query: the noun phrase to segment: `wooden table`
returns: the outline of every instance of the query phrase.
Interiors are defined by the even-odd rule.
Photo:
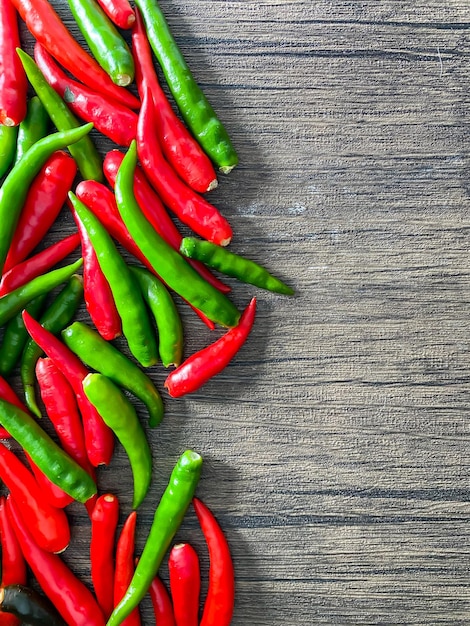
[[[143,545],[153,511],[178,454],[189,446],[203,454],[205,465],[198,493],[214,511],[228,536],[236,567],[237,595],[233,626],[430,625],[470,624],[469,563],[469,319],[468,120],[470,7],[462,0],[329,2],[313,0],[161,0],[161,5],[192,70],[229,131],[240,155],[240,164],[209,196],[231,221],[235,232],[232,249],[261,263],[296,288],[296,297],[276,296],[230,280],[234,301],[242,308],[253,294],[258,297],[258,315],[251,337],[228,369],[194,396],[168,401],[164,425],[150,433],[156,463],[152,491],[139,512],[138,549]],[[110,468],[100,471],[101,487],[119,494],[123,518],[130,509],[132,482],[125,454],[119,448]],[[89,524],[82,507],[71,507],[74,530],[72,545],[64,557],[88,581]],[[182,307],[188,355],[221,334],[209,331],[190,310]],[[206,589],[207,556],[194,514],[190,511],[176,539],[190,541],[198,550]],[[157,366],[151,374],[161,389],[166,373]],[[153,624],[150,603],[143,603],[144,624]],[[60,228],[73,227],[67,215]]]

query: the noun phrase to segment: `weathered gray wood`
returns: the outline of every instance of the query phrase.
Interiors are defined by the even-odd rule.
[[[230,367],[193,397],[168,402],[165,423],[151,435],[157,465],[152,492],[139,513],[138,546],[142,547],[152,512],[177,455],[187,446],[200,450],[206,460],[199,494],[213,509],[227,533],[233,551],[237,577],[237,599],[233,625],[275,626],[410,624],[468,624],[470,620],[469,564],[469,320],[468,118],[470,9],[464,0],[409,2],[332,2],[308,0],[161,0],[161,5],[194,73],[228,129],[240,154],[240,166],[209,196],[232,221],[235,234],[231,248],[265,265],[296,288],[294,299],[269,294],[232,282],[234,300],[243,307],[256,292],[259,312],[252,336]],[[102,488],[117,492],[125,512],[129,510],[131,481],[125,457],[119,449],[111,468],[99,472]],[[87,547],[89,524],[82,508],[72,508],[75,535],[66,557],[88,581]],[[190,311],[183,309],[188,354],[215,338]],[[207,574],[207,555],[193,515],[189,516],[178,538],[192,541],[201,553],[203,574]],[[143,607],[144,624],[153,624],[149,603]],[[155,367],[154,378],[161,386],[166,373]],[[62,231],[72,226],[64,215]]]

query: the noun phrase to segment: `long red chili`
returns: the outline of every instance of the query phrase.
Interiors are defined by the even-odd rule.
[[[25,453],[25,456],[38,485],[41,490],[46,501],[52,506],[56,508],[64,508],[73,502],[74,498],[65,492],[57,485],[56,485],[40,470],[27,453]]]
[[[245,342],[250,332],[254,322],[256,309],[256,297],[252,299],[244,311],[237,326],[228,331],[213,343],[190,356],[166,378],[164,385],[172,397],[179,397],[197,390],[226,367],[240,349]]]
[[[34,180],[28,191],[27,197],[19,218],[4,265],[4,272],[6,272],[26,258],[30,253],[42,240],[56,219],[67,197],[77,172],[77,166],[75,160],[66,151],[56,151],[48,159]]]
[[[64,100],[76,116],[87,122],[93,122],[94,128],[119,145],[128,147],[136,135],[137,121],[137,114],[131,109],[68,77],[55,62],[53,58],[41,44],[36,43],[34,50],[34,57],[37,64],[47,81]]]
[[[26,563],[6,510],[6,496],[0,497],[0,533],[1,555],[1,585],[4,586],[16,584],[27,585],[27,578]],[[12,614],[6,613],[0,613],[0,626],[20,626],[20,620]]]
[[[115,560],[114,589],[114,607],[122,600],[134,574],[135,568],[134,564],[135,560],[134,554],[135,548],[135,532],[137,517],[137,513],[134,509],[127,517],[121,531],[116,545]],[[128,617],[122,622],[122,626],[141,626],[140,612],[137,606]]]
[[[64,259],[80,245],[80,237],[78,233],[73,233],[13,267],[7,272],[3,274],[0,283],[0,297],[27,283],[34,278],[47,272]]]
[[[108,282],[102,271],[92,244],[87,232],[73,207],[69,201],[69,206],[80,234],[82,250],[83,266],[83,281],[85,305],[96,328],[101,336],[107,340],[112,340],[122,335],[122,326],[121,319],[117,310],[112,292]]]
[[[37,544],[47,552],[61,552],[68,546],[70,539],[70,529],[67,517],[64,511],[53,507],[44,500],[42,492],[32,473],[13,452],[4,445],[0,443],[0,477],[16,502],[22,518],[30,525],[32,534]]]
[[[41,588],[68,624],[76,626],[105,626],[105,621],[100,608],[89,589],[76,577],[59,556],[45,551],[38,547],[30,532],[31,526],[23,521],[19,513],[18,507],[11,497],[7,497],[7,510],[23,554]]]
[[[48,0],[11,0],[34,38],[41,43],[60,64],[85,84],[90,86],[129,107],[137,109],[139,105],[138,99],[124,88],[114,84],[109,76],[72,36]]]
[[[209,585],[200,626],[229,626],[233,615],[235,594],[235,580],[233,563],[227,539],[215,517],[208,507],[198,498],[193,498],[192,503],[197,516],[208,547],[210,563],[209,568]]]
[[[26,328],[33,339],[52,360],[67,378],[74,391],[83,421],[85,441],[88,457],[93,466],[97,466],[101,464],[108,465],[112,457],[114,446],[114,434],[106,425],[94,407],[88,400],[83,390],[82,382],[89,372],[80,360],[63,344],[61,340],[45,329],[25,311],[23,311],[23,318]]]
[[[135,172],[134,192],[138,203],[146,217],[155,229],[175,250],[179,250],[182,239],[181,234],[166,210],[158,196],[150,184],[141,168],[137,166]],[[114,187],[118,169],[125,155],[118,150],[111,150],[106,154],[103,165],[103,170],[106,178],[111,187]],[[203,264],[196,261],[190,263],[207,281],[224,293],[230,292],[230,287],[217,278]]]
[[[199,558],[193,547],[188,543],[181,543],[173,546],[170,552],[168,560],[168,567],[171,595],[173,603],[173,610],[176,623],[176,626],[198,626],[199,622],[200,576]]]
[[[27,90],[28,84],[25,72],[16,52],[16,48],[20,47],[20,42],[17,11],[10,0],[0,0],[0,123],[9,126],[16,126],[25,118],[27,109]]]
[[[109,18],[115,25],[122,29],[127,29],[131,28],[135,21],[135,14],[128,0],[97,0],[98,3]]]
[[[166,206],[184,223],[203,238],[224,246],[230,242],[233,234],[230,225],[217,208],[183,182],[163,156],[158,140],[154,131],[155,125],[155,114],[151,91],[147,88],[140,107],[137,129],[137,142],[138,154],[142,167],[151,183]]]
[[[136,75],[136,82],[140,97],[144,97],[145,90],[149,88],[153,99],[155,110],[156,131],[165,157],[185,183],[199,193],[205,193],[215,188],[218,184],[217,176],[211,161],[174,111],[161,87],[155,70],[153,54],[147,36],[143,20],[137,7],[135,13],[135,23],[132,30],[132,50],[134,58]]]
[[[149,593],[153,607],[156,623],[159,626],[176,626],[173,611],[172,601],[163,581],[157,576],[152,582],[149,588]]]
[[[114,560],[114,545],[117,526],[119,518],[119,501],[115,495],[108,493],[102,495],[97,499],[91,515],[91,531],[90,552],[91,578],[96,598],[106,619],[110,616],[114,607],[114,577],[115,573]]]

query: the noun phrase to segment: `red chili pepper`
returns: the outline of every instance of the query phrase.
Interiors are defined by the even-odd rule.
[[[11,0],[0,0],[0,123],[9,126],[16,126],[24,119],[27,109],[27,91],[28,83],[25,72],[16,51],[20,44],[17,12]]]
[[[128,29],[132,27],[135,21],[135,13],[128,1],[129,0],[97,0],[98,3],[109,18],[115,25],[122,29]]]
[[[256,308],[256,298],[252,298],[242,315],[237,326],[231,329],[213,343],[190,356],[166,378],[164,385],[172,397],[180,397],[188,393],[194,392],[226,367],[240,349],[246,340],[254,323]]]
[[[134,562],[135,538],[135,530],[137,518],[137,513],[134,509],[128,516],[125,521],[117,542],[115,557],[114,594],[114,606],[116,606],[122,599],[129,586],[135,571]],[[141,621],[138,607],[136,607],[128,617],[122,622],[122,626],[141,626]]]
[[[157,575],[152,582],[149,589],[149,592],[153,607],[157,626],[176,626],[173,612],[173,608],[170,596],[162,580]]]
[[[76,116],[87,122],[93,122],[94,128],[119,145],[128,146],[136,136],[137,120],[137,114],[129,108],[78,82],[67,76],[55,62],[53,58],[41,44],[36,43],[34,50],[34,57],[37,64],[47,81],[62,98]]]
[[[16,228],[4,266],[4,272],[6,272],[26,258],[36,246],[40,243],[55,220],[64,204],[77,172],[77,166],[75,160],[66,151],[57,151],[51,155],[34,180],[28,191],[27,197]]]
[[[96,502],[91,517],[91,531],[90,552],[91,576],[96,598],[106,619],[110,616],[114,607],[114,544],[119,515],[119,501],[115,495],[108,493],[99,497]]]
[[[24,454],[26,458],[37,483],[47,502],[52,506],[56,508],[64,508],[73,502],[74,498],[69,495],[58,486],[51,482],[49,478],[40,470],[27,453]]]
[[[79,231],[82,245],[84,298],[86,307],[95,326],[101,336],[107,340],[112,340],[122,335],[122,326],[121,319],[117,310],[112,292],[108,282],[102,271],[92,244],[87,232],[69,200],[69,206]]]
[[[211,161],[183,123],[174,112],[160,84],[155,70],[154,59],[145,28],[143,20],[137,7],[135,13],[135,22],[132,32],[132,50],[134,58],[136,75],[136,82],[140,97],[144,97],[145,90],[149,88],[152,95],[155,112],[156,131],[165,157],[185,183],[199,193],[205,193],[217,187],[217,176]]]
[[[65,258],[79,246],[80,242],[80,237],[78,233],[74,233],[62,239],[22,262],[12,268],[2,276],[0,283],[0,297],[5,295],[17,288],[25,284],[34,278],[48,271]]]
[[[42,590],[62,616],[67,623],[76,626],[105,626],[105,621],[100,608],[89,590],[72,572],[63,561],[60,556],[46,552],[37,546],[31,534],[31,527],[23,522],[18,510],[17,503],[8,496],[7,501],[7,510],[23,554]]]
[[[221,214],[218,209],[198,194],[179,178],[175,171],[164,158],[157,138],[154,132],[155,124],[155,114],[151,92],[147,87],[140,109],[137,130],[137,145],[139,158],[143,169],[152,185],[165,205],[174,212],[181,221],[202,237],[220,245],[227,245],[232,237],[232,230],[229,223]]]
[[[0,532],[1,554],[1,582],[2,586],[17,584],[23,585],[27,585],[27,577],[26,564],[10,520],[6,511],[6,499],[3,495],[0,499]],[[20,626],[20,620],[12,614],[0,612],[0,626]]]
[[[229,546],[225,536],[215,517],[208,507],[200,499],[194,498],[192,502],[208,547],[210,563],[209,568],[209,585],[200,626],[229,626],[233,615],[235,591],[234,568]]]
[[[23,311],[23,318],[26,328],[33,339],[52,360],[67,378],[74,391],[83,421],[86,448],[89,460],[95,467],[101,464],[109,465],[112,457],[114,446],[114,434],[106,425],[99,414],[87,398],[83,390],[82,381],[90,372],[77,357],[63,344],[61,340],[45,329],[25,311]]]
[[[173,610],[176,623],[176,626],[198,626],[199,621],[198,616],[199,610],[200,588],[200,574],[199,559],[197,553],[191,545],[187,543],[174,545],[170,552],[168,562],[170,587],[173,604]]]
[[[31,532],[37,544],[47,552],[61,552],[68,546],[70,539],[70,529],[67,517],[63,510],[52,507],[49,503],[44,501],[43,495],[32,473],[10,449],[0,443],[0,477],[16,502],[22,518],[27,521],[31,528]]]
[[[59,63],[85,84],[131,108],[139,109],[139,100],[123,87],[115,85],[109,76],[72,36],[48,0],[12,0],[12,1],[28,29],[36,40],[40,42]]]

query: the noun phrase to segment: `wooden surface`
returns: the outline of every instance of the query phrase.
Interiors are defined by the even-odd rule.
[[[242,308],[256,293],[259,311],[252,336],[229,368],[198,393],[179,401],[166,398],[167,414],[163,425],[151,434],[156,470],[151,491],[139,514],[138,547],[142,547],[154,508],[178,454],[187,446],[198,450],[206,460],[198,493],[216,514],[228,536],[236,567],[237,595],[233,626],[388,625],[470,624],[469,561],[469,262],[469,145],[470,7],[462,0],[328,2],[311,0],[161,0],[161,5],[192,70],[230,132],[240,156],[240,166],[209,196],[231,221],[235,234],[231,248],[263,264],[297,289],[295,298],[271,295],[233,281],[233,300]],[[72,507],[73,542],[65,557],[87,581],[89,524],[82,507]],[[110,468],[100,472],[101,488],[115,491],[121,499],[123,516],[130,508],[132,483],[125,455],[119,449]],[[220,332],[210,333],[188,309],[181,308],[186,331],[186,354],[209,343]],[[193,512],[189,512],[177,539],[190,541],[199,549],[205,582],[208,557]],[[161,388],[166,373],[158,367],[151,374]],[[143,605],[144,624],[153,624],[149,603]],[[65,215],[60,228],[73,227]]]

